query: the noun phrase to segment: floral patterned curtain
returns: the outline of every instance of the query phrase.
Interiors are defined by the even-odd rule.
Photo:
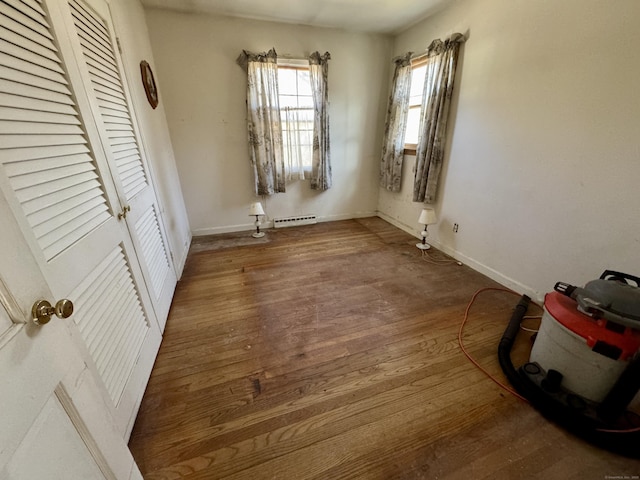
[[[328,61],[331,57],[327,51],[323,56],[318,52],[314,52],[309,56],[310,72],[310,80],[314,104],[314,117],[313,150],[311,180],[311,189],[323,191],[329,189],[332,183],[332,177],[330,157],[329,115],[328,110]]]
[[[410,95],[412,71],[411,66],[411,58],[412,52],[408,52],[405,56],[394,58],[395,68],[392,84],[392,91],[389,99],[380,169],[380,185],[387,190],[395,192],[400,192],[403,160],[404,156],[404,142]]]
[[[452,91],[460,46],[464,41],[464,35],[456,33],[444,41],[438,39],[433,41],[427,51],[427,70],[423,96],[419,135],[416,158],[416,168],[414,182],[413,201],[430,204],[435,202],[439,178],[444,156],[444,148],[446,140],[446,130]]]
[[[250,159],[254,174],[255,191],[256,195],[269,195],[279,192],[285,192],[285,171],[283,155],[283,145],[278,93],[277,54],[274,48],[269,51],[256,54],[244,50],[237,61],[248,73],[247,92],[247,118],[250,155]]]

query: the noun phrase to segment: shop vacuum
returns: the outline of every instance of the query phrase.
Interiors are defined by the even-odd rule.
[[[581,288],[560,282],[545,296],[542,320],[531,351],[529,362],[516,369],[512,363],[510,352],[531,298],[522,296],[500,341],[498,352],[501,368],[515,389],[546,417],[586,440],[603,448],[633,458],[640,458],[640,418],[638,405],[640,385],[640,278],[623,273],[606,270],[599,279],[591,281]]]

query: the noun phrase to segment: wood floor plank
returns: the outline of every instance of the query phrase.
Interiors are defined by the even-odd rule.
[[[377,217],[268,231],[261,240],[244,233],[195,238],[172,304],[163,341],[129,444],[145,479],[389,479],[572,478],[589,478],[640,473],[640,463],[590,446],[543,419],[533,408],[500,389],[464,357],[457,343],[458,328],[469,300],[477,289],[499,286],[471,269],[456,264],[434,250],[441,263],[434,264],[415,247],[415,239]],[[490,290],[478,297],[463,335],[467,349],[494,377],[506,382],[497,361],[497,344],[519,296]],[[528,359],[531,333],[522,332],[512,352],[515,363]]]

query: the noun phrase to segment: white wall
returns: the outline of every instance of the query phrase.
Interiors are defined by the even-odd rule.
[[[392,43],[389,37],[346,32],[335,30],[206,15],[183,14],[164,10],[150,9],[146,13],[158,74],[162,81],[159,92],[165,107],[191,227],[195,235],[226,232],[254,228],[248,213],[248,205],[256,200],[249,160],[246,125],[246,73],[234,62],[243,49],[258,52],[275,47],[280,56],[303,57],[314,51],[330,51],[329,80],[331,152],[333,172],[333,187],[324,193],[310,191],[308,180],[287,185],[287,193],[271,195],[263,204],[269,218],[316,213],[324,221],[375,215],[378,197],[377,178],[388,83],[388,69]]]
[[[139,64],[143,60],[147,60],[152,68],[157,86],[162,92],[162,79],[155,69],[155,64],[151,49],[144,11],[139,0],[109,0],[117,36],[120,40],[125,71],[141,133],[143,146],[146,151],[159,202],[174,263],[179,277],[183,268],[191,239],[190,228],[183,198],[165,114],[163,98],[161,94],[159,106],[154,111],[149,104],[141,81]]]
[[[450,126],[450,142],[436,207],[440,223],[429,228],[432,242],[477,269],[518,290],[539,298],[559,280],[580,284],[597,277],[606,267],[640,275],[640,207],[639,203],[640,165],[640,63],[637,51],[640,40],[640,3],[636,0],[601,1],[595,0],[564,0],[560,2],[513,0],[465,0],[400,34],[395,40],[394,55],[410,50],[422,52],[431,41],[455,32],[468,33],[469,39],[463,48]],[[380,190],[380,215],[416,234],[420,226],[415,223],[422,205],[411,201],[412,170],[416,157],[406,157],[403,191],[395,194]],[[459,233],[452,233],[453,222],[460,224]]]

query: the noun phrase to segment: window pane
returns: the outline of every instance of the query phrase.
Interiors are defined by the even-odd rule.
[[[301,128],[308,129],[312,128],[314,119],[314,114],[313,109],[300,109],[299,112],[298,117],[301,124]],[[311,125],[309,126],[305,124]]]
[[[426,65],[425,65],[412,69],[412,76],[410,96],[411,97],[410,104],[411,105],[421,104],[423,92],[426,72]]]
[[[406,130],[405,137],[405,144],[417,144],[418,140],[419,125],[420,119],[421,107],[415,107],[409,109],[407,120]]]
[[[280,95],[297,95],[296,80],[296,70],[284,68],[278,68],[278,87]]]
[[[279,100],[280,108],[282,109],[288,107],[295,109],[297,108],[298,101],[298,97],[291,95],[279,95]]]
[[[298,100],[299,104],[300,107],[313,108],[314,106],[313,101],[313,97],[311,96],[298,96]]]
[[[301,145],[306,145],[311,146],[313,142],[312,140],[313,136],[312,130],[304,130],[306,131],[301,131],[300,134]]]
[[[312,159],[312,147],[310,144],[308,145],[301,146],[301,150],[302,164],[304,168],[305,171],[311,171]]]
[[[297,70],[298,78],[298,95],[305,95],[310,96],[312,95],[310,83],[310,78],[308,70]]]

